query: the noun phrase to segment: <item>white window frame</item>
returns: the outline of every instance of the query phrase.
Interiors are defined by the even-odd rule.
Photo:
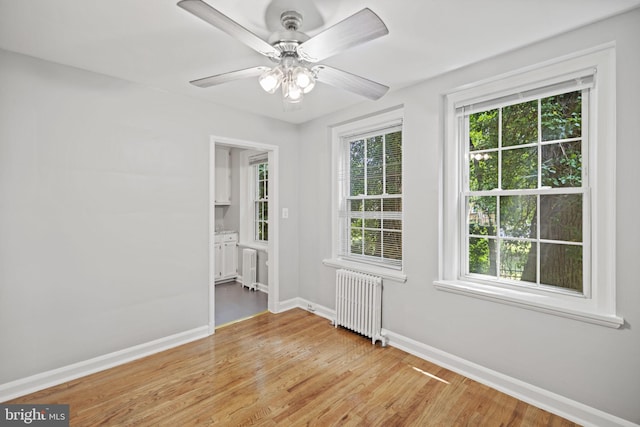
[[[433,283],[437,289],[498,302],[614,328],[620,327],[625,321],[616,313],[615,240],[615,154],[616,129],[615,98],[615,44],[608,44],[590,50],[471,85],[449,93],[444,98],[444,128],[440,210],[440,239],[439,279]],[[550,86],[584,74],[585,70],[590,70],[594,76],[594,87],[590,90],[588,158],[583,158],[583,168],[589,169],[586,175],[589,196],[585,201],[590,206],[590,252],[586,258],[592,260],[589,267],[590,291],[582,295],[516,286],[506,287],[500,284],[465,276],[463,232],[462,222],[467,220],[463,212],[466,207],[462,196],[463,162],[464,149],[460,140],[460,126],[455,109],[462,105],[475,105],[505,97]]]
[[[272,177],[272,166],[268,159],[268,153],[254,150],[242,150],[240,154],[240,246],[266,251],[270,242],[256,240],[255,209],[256,182],[255,165],[256,158],[265,158],[264,162],[269,163],[269,182]],[[271,216],[269,216],[269,236],[272,232]],[[269,183],[269,190],[273,186]],[[273,200],[269,200],[270,204]]]
[[[345,158],[349,153],[344,147],[346,139],[350,136],[363,134],[396,126],[402,126],[404,112],[401,107],[387,112],[335,126],[331,128],[332,158],[332,258],[323,260],[324,265],[339,268],[347,268],[377,275],[383,278],[399,282],[406,282],[404,271],[404,262],[399,266],[384,265],[379,263],[372,263],[351,258],[346,259],[340,256],[341,237],[344,232],[341,228],[339,216],[341,203],[344,196],[341,185],[340,175]],[[403,220],[402,245],[404,249],[404,222]],[[402,173],[404,183],[405,175],[403,166]],[[404,191],[401,196],[404,204]],[[404,163],[404,149],[403,151],[403,165]]]
[[[260,165],[267,164],[267,175],[269,172],[269,164],[267,159],[251,166],[252,172],[252,180],[253,186],[252,190],[253,220],[253,241],[259,244],[267,244],[269,239],[258,239],[258,226],[259,222],[266,223],[268,228],[269,223],[269,219],[265,220],[259,220],[258,217],[257,207],[258,203],[267,203],[268,208],[268,177],[263,180],[266,184],[265,190],[266,194],[266,198],[259,198],[259,194],[258,187],[260,184],[258,169]]]

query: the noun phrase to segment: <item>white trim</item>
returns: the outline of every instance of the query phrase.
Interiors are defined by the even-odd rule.
[[[278,304],[277,311],[274,312],[276,313],[281,313],[296,308],[304,308],[303,301],[301,298],[292,298],[292,299],[281,301]]]
[[[557,300],[553,301],[548,295],[538,294],[533,295],[532,293],[520,291],[517,289],[500,288],[500,292],[496,292],[496,286],[484,285],[477,283],[469,283],[461,281],[449,281],[439,280],[434,282],[434,286],[440,290],[483,299],[496,302],[563,317],[612,328],[620,328],[624,323],[624,319],[618,316],[602,314],[580,309],[580,307],[571,307],[569,304],[565,305],[560,305]]]
[[[215,188],[215,144],[227,146],[268,152],[268,159],[270,167],[269,176],[269,201],[268,214],[270,219],[269,224],[269,232],[270,238],[267,246],[268,258],[268,310],[273,313],[278,313],[279,287],[279,219],[278,215],[279,209],[279,147],[274,145],[211,135],[210,140],[210,196],[209,209],[210,213],[209,250],[209,334],[213,334],[215,330],[215,291],[214,264],[215,260],[214,249],[215,217],[215,210],[213,204]]]
[[[372,264],[348,261],[340,258],[333,258],[331,259],[325,259],[321,262],[328,267],[341,268],[346,268],[352,270],[370,274],[381,277],[384,279],[402,283],[406,282],[407,276],[402,271],[389,268],[380,267]]]
[[[608,44],[539,65],[513,72],[455,90],[443,97],[443,125],[440,202],[439,277],[433,284],[437,289],[514,305],[609,327],[619,327],[625,322],[616,312],[615,242],[616,236],[615,214],[616,198],[615,168],[616,144],[615,44]],[[588,157],[584,158],[590,186],[592,232],[590,237],[591,263],[591,296],[587,292],[584,297],[568,297],[558,292],[550,292],[545,296],[533,290],[529,292],[521,288],[511,290],[497,284],[462,278],[462,261],[458,255],[463,244],[461,228],[458,223],[463,212],[459,189],[461,148],[455,136],[459,130],[455,108],[470,100],[483,99],[490,95],[502,96],[509,90],[552,82],[574,71],[580,73],[586,69],[596,69],[596,82],[589,96],[596,112],[589,112],[589,144]]]
[[[32,393],[117,366],[188,343],[208,336],[208,325],[203,326],[117,351],[62,367],[0,385],[0,403],[22,396]]]

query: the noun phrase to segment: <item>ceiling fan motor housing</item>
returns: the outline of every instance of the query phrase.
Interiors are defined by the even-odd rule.
[[[300,44],[310,39],[309,36],[299,31],[302,21],[302,15],[295,11],[287,11],[282,13],[281,18],[281,22],[284,30],[278,31],[274,33],[269,37],[268,42],[282,53],[282,56],[293,56],[297,58],[297,49]],[[274,58],[274,62],[278,62],[278,60]]]

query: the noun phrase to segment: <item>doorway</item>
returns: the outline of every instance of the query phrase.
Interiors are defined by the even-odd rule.
[[[214,334],[216,326],[216,296],[216,273],[219,269],[220,258],[216,254],[215,248],[216,242],[215,236],[220,223],[220,209],[216,209],[216,146],[245,151],[249,150],[266,153],[269,166],[268,195],[269,201],[267,207],[269,222],[269,237],[266,245],[267,267],[267,309],[271,312],[277,312],[277,303],[279,299],[279,273],[278,268],[279,262],[278,215],[279,209],[278,198],[278,170],[278,146],[256,142],[212,136],[210,140],[210,160],[209,167],[210,177],[209,206],[209,296],[209,334]],[[240,248],[248,244],[247,228],[240,227],[238,244]],[[238,248],[236,252],[241,252]]]

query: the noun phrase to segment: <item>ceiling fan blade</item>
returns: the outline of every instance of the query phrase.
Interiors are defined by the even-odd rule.
[[[204,88],[225,83],[236,80],[253,77],[256,77],[260,75],[265,71],[269,69],[269,67],[263,66],[259,66],[251,68],[245,69],[224,73],[191,81],[189,82],[192,84],[199,87]]]
[[[280,52],[268,43],[233,20],[201,0],[181,0],[176,4],[180,7],[231,36],[237,39],[258,52],[268,57],[275,58],[280,58]]]
[[[389,32],[385,24],[374,12],[366,8],[325,30],[308,40],[302,43],[297,50],[298,55],[304,60],[310,62],[317,62],[341,52],[351,47],[358,45],[385,35]]]
[[[332,86],[352,92],[373,100],[379,99],[388,91],[389,87],[356,75],[334,68],[324,65],[318,65],[311,68],[316,74],[317,80]]]

